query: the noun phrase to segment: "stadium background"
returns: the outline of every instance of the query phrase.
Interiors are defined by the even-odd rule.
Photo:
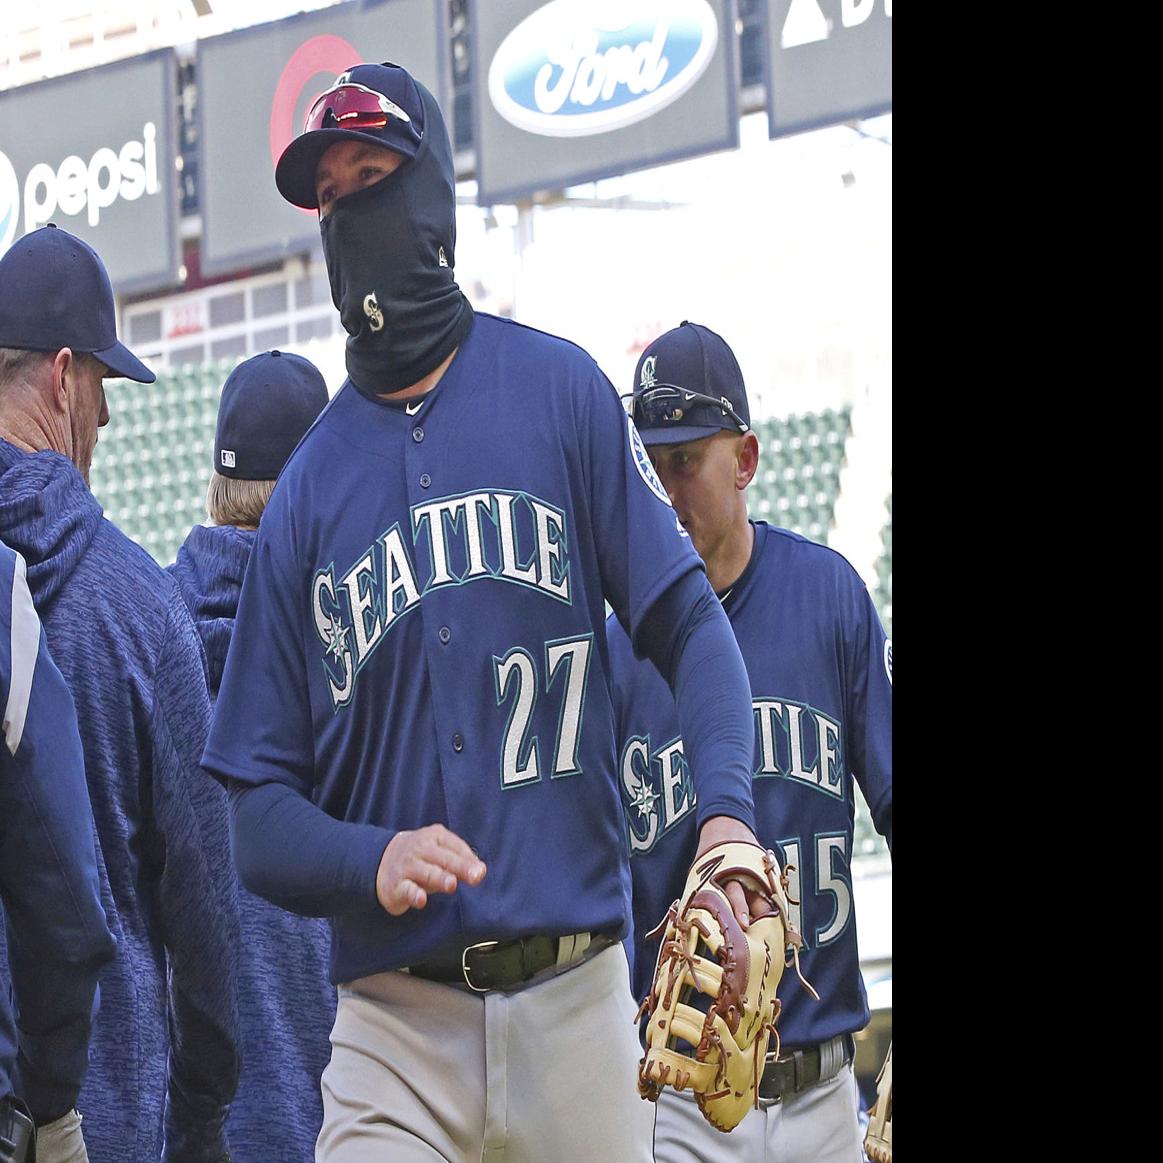
[[[628,391],[639,352],[653,337],[688,317],[714,327],[733,345],[745,373],[762,450],[760,471],[748,494],[753,514],[839,549],[861,573],[892,633],[892,136],[891,91],[883,110],[777,136],[769,96],[773,22],[808,15],[866,19],[876,0],[727,0],[720,10],[734,52],[732,101],[738,142],[677,160],[486,204],[479,196],[474,141],[481,90],[474,87],[473,0],[424,0],[447,25],[439,42],[445,106],[453,108],[458,177],[458,280],[475,306],[568,337],[591,351],[620,391]],[[115,281],[121,338],[159,374],[152,387],[110,380],[107,393],[111,418],[96,447],[90,482],[108,517],[164,564],[171,562],[191,526],[204,520],[218,395],[231,366],[270,347],[300,352],[320,366],[333,393],[343,381],[343,337],[317,241],[260,262],[203,265],[206,202],[215,176],[204,164],[198,42],[240,34],[260,37],[303,13],[393,11],[392,0],[58,0],[50,6],[3,4],[0,13],[0,162],[38,137],[37,119],[19,116],[18,98],[77,74],[123,87],[125,62],[173,49],[170,142],[159,142],[162,193],[171,183],[177,260],[169,277]],[[891,1035],[891,862],[859,796],[852,873],[862,959],[874,1019],[858,1044],[857,1071],[867,1097]],[[24,229],[0,171],[0,251]],[[52,220],[89,238],[107,258],[100,236],[75,225],[63,196]],[[269,156],[257,156],[250,181],[273,186]],[[243,102],[229,114],[243,120],[267,115]],[[511,0],[486,0],[493,20]],[[80,124],[92,114],[81,101],[71,114]],[[891,0],[879,0],[881,19],[891,16]],[[515,0],[516,20],[534,5]]]

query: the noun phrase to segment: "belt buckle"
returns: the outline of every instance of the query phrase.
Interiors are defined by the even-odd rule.
[[[476,986],[471,979],[467,959],[471,952],[479,950],[494,950],[500,945],[500,941],[493,940],[480,942],[464,948],[462,952],[461,963],[462,972],[466,985],[475,992],[482,993],[490,992],[488,989]]]
[[[804,1089],[804,1085],[806,1073],[804,1052],[800,1049],[793,1050],[791,1056],[793,1066],[793,1081],[794,1089],[793,1094],[798,1094]]]

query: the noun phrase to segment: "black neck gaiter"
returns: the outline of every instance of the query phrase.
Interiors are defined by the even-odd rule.
[[[374,185],[337,199],[329,214],[319,222],[333,299],[349,337],[346,344],[346,369],[356,388],[369,397],[402,391],[432,371],[462,342],[472,325],[473,309],[454,280],[455,210],[455,178],[450,146],[441,111],[428,93],[422,90],[425,118],[424,138],[415,157]]]

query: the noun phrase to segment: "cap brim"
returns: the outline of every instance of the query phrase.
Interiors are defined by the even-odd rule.
[[[639,433],[646,446],[684,443],[699,440],[716,434],[723,431],[729,431],[733,429],[722,426],[667,426],[648,429],[639,428]]]
[[[117,342],[111,347],[91,353],[97,358],[101,360],[110,370],[116,374],[141,383],[154,383],[157,376],[121,343]]]
[[[338,141],[349,140],[362,141],[397,152],[408,158],[415,156],[415,148],[411,142],[406,143],[389,140],[381,135],[340,128],[325,128],[307,132],[291,141],[280,157],[275,170],[276,187],[283,198],[292,204],[305,209],[318,210],[315,177],[319,162],[327,149]]]

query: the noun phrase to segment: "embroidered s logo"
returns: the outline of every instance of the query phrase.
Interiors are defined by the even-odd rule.
[[[363,303],[363,310],[368,319],[372,332],[378,332],[383,328],[384,318],[375,296],[374,291],[365,296]]]

